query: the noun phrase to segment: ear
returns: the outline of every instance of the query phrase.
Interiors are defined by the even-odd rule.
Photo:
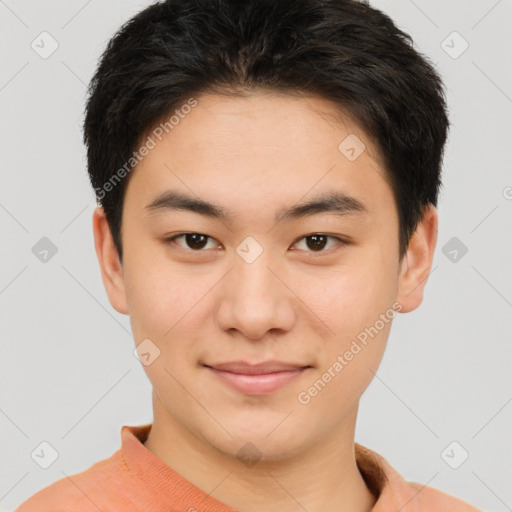
[[[399,280],[399,284],[397,300],[402,304],[401,313],[409,312],[419,307],[423,299],[423,294],[428,278],[432,264],[435,249],[437,241],[438,227],[438,217],[437,210],[433,205],[429,205],[424,209],[424,214],[415,231],[410,239],[408,249],[402,260]]]
[[[126,295],[122,265],[119,258],[105,214],[103,207],[99,206],[94,210],[93,217],[93,228],[95,248],[99,263],[103,283],[110,302],[113,308],[120,313],[124,314],[128,314]]]

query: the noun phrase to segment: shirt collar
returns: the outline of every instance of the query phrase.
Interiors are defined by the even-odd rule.
[[[235,510],[217,500],[197,487],[158,458],[143,445],[153,424],[147,424],[139,426],[123,426],[121,430],[122,445],[121,452],[128,469],[133,473],[138,480],[143,482],[149,492],[160,496],[163,503],[168,503],[171,496],[176,510],[191,510],[195,509],[207,512],[236,512]],[[413,500],[415,494],[402,477],[381,455],[355,442],[354,447],[357,466],[369,489],[373,493],[377,500],[371,512],[387,512],[391,510],[414,511],[412,502],[409,509],[404,507]]]

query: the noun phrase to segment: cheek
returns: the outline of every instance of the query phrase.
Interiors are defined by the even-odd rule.
[[[319,414],[332,424],[339,420],[341,415],[357,406],[358,401],[374,377],[382,360],[395,312],[392,307],[380,307],[370,298],[363,298],[364,307],[354,308],[349,301],[345,303],[345,310],[340,309],[336,321],[332,315],[330,325],[335,331],[337,335],[324,338],[319,348],[318,367],[307,386],[301,390],[302,394],[296,398],[302,404],[310,404],[321,412],[335,409],[340,413],[337,415]],[[341,309],[342,304],[338,302]]]
[[[193,370],[195,359],[191,356],[190,347],[196,337],[192,326],[203,325],[193,316],[200,310],[195,307],[208,290],[206,281],[182,272],[178,272],[167,265],[165,267],[154,265],[146,267],[139,266],[136,274],[130,274],[130,285],[127,291],[131,326],[136,346],[148,338],[154,345],[149,344],[152,361],[143,368],[154,388],[164,396],[181,396],[181,388],[178,382],[184,382],[188,373]],[[158,354],[153,360],[153,354]]]
[[[167,266],[147,265],[138,262],[138,266],[132,268],[128,263],[126,272],[127,290],[127,298],[131,323],[134,336],[137,342],[141,338],[152,338],[159,339],[163,342],[166,337],[171,336],[174,328],[187,313],[195,302],[200,299],[200,290],[193,286],[190,279],[182,273],[176,272]]]
[[[296,280],[299,296],[304,298],[307,306],[335,332],[337,336],[351,336],[355,334],[354,330],[360,329],[373,322],[392,305],[396,294],[397,278],[384,262],[374,261],[365,261],[362,256],[352,263],[329,269],[324,273],[319,272],[310,276],[302,275]]]
[[[347,388],[351,393],[342,392],[340,397],[359,397],[374,376],[369,370],[377,371],[384,352],[392,321],[396,313],[393,307],[396,296],[396,273],[390,270],[391,259],[387,265],[385,260],[365,258],[361,255],[354,264],[331,270],[331,274],[318,281],[310,280],[302,292],[304,297],[308,297],[307,305],[329,328],[329,332],[322,336],[321,349],[319,356],[319,373],[330,371],[324,380],[333,382],[328,386],[334,394],[336,389]]]

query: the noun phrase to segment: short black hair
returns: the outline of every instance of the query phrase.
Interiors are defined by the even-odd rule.
[[[399,259],[406,253],[411,236],[429,203],[436,206],[440,187],[442,158],[449,124],[442,80],[430,60],[415,49],[411,37],[402,31],[382,11],[356,0],[167,0],[150,5],[124,24],[108,43],[89,86],[84,123],[84,141],[87,147],[88,172],[99,205],[103,206],[118,254],[122,262],[121,222],[126,185],[138,161],[137,149],[152,128],[179,107],[190,103],[193,97],[208,92],[243,96],[258,88],[284,93],[312,94],[333,101],[341,113],[350,116],[374,142],[382,157],[396,201],[399,219]]]

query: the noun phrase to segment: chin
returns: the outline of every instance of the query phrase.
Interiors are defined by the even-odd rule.
[[[226,425],[226,429],[231,433],[233,437],[227,440],[223,435],[222,441],[213,444],[221,451],[230,456],[242,460],[252,461],[258,460],[271,462],[275,462],[288,459],[301,452],[307,444],[307,440],[297,438],[297,430],[291,423],[286,427],[273,420],[268,422],[262,421],[258,428],[255,424],[248,424]],[[299,429],[301,435],[304,435],[304,429]],[[291,433],[290,427],[293,427],[294,434]]]

